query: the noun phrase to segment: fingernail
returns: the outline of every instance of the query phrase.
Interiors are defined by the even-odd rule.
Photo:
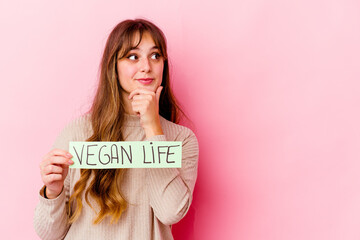
[[[67,153],[66,156],[70,158],[74,157],[69,153]]]
[[[74,162],[72,160],[69,160],[68,162],[71,166]]]

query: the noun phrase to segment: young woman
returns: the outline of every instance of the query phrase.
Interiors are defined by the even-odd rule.
[[[123,21],[115,27],[108,38],[102,59],[99,86],[90,112],[66,126],[55,142],[54,147],[43,159],[40,165],[40,171],[44,186],[40,191],[39,202],[35,211],[34,222],[35,230],[42,239],[121,239],[126,240],[173,239],[170,226],[179,221],[186,213],[189,208],[197,175],[198,143],[194,133],[189,129],[177,124],[180,111],[170,87],[168,59],[165,38],[161,30],[152,23],[142,19]],[[105,170],[95,169],[68,169],[72,162],[68,149],[68,141],[182,141],[182,168],[150,169],[109,169]]]

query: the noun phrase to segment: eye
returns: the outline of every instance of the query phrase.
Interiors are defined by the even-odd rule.
[[[158,59],[162,56],[158,53],[154,53],[151,55],[151,59]]]
[[[131,54],[126,57],[130,60],[137,60],[138,58],[135,54]]]

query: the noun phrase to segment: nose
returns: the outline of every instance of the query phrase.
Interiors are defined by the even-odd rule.
[[[149,59],[147,58],[143,58],[140,62],[141,66],[140,67],[141,72],[150,72],[151,68]]]

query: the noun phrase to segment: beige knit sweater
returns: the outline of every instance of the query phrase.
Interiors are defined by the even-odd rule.
[[[160,119],[164,134],[155,136],[150,139],[145,139],[145,133],[140,124],[139,117],[131,115],[126,115],[124,135],[126,141],[182,141],[182,169],[128,169],[120,186],[122,192],[128,202],[128,207],[116,224],[111,224],[108,217],[99,224],[94,225],[92,222],[96,215],[83,198],[83,209],[77,221],[70,225],[67,223],[68,217],[66,206],[75,184],[80,176],[80,169],[69,169],[69,173],[64,183],[64,190],[56,199],[44,199],[43,194],[43,189],[40,189],[39,202],[35,210],[34,221],[34,226],[37,233],[42,239],[74,239],[99,240],[103,239],[134,240],[150,240],[173,239],[171,231],[171,225],[179,221],[186,213],[191,203],[195,183],[197,176],[198,154],[198,142],[193,132],[187,128],[173,123],[161,117]],[[89,116],[84,116],[67,125],[56,140],[53,147],[67,150],[69,141],[85,141],[92,133]],[[92,205],[96,206],[95,200],[90,200]]]

